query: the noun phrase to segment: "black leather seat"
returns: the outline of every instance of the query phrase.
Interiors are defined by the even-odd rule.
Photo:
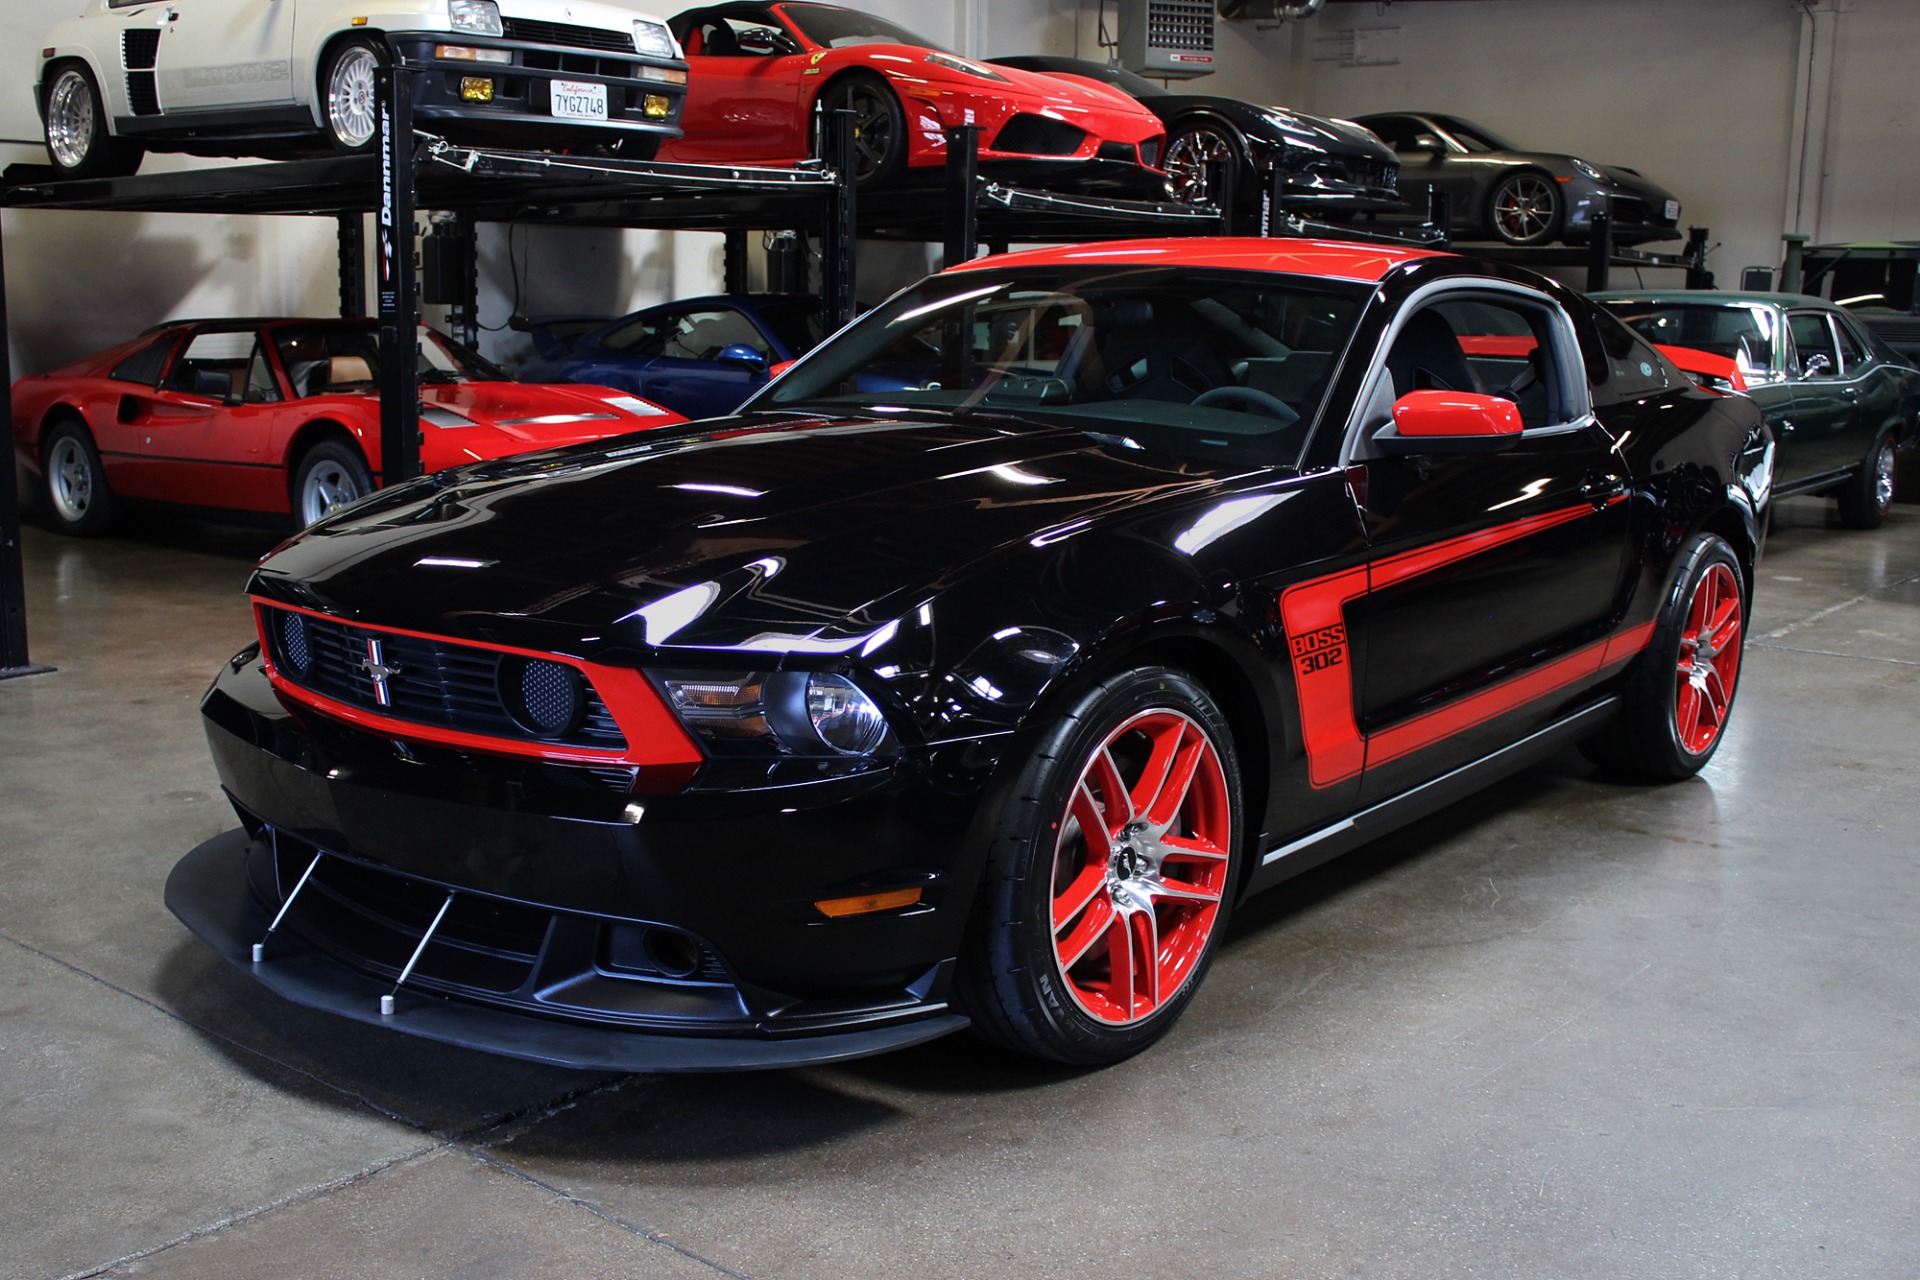
[[[1434,309],[1417,312],[1402,329],[1388,355],[1387,366],[1392,377],[1396,397],[1417,390],[1446,390],[1483,394],[1484,388],[1466,359],[1457,336],[1448,321]]]

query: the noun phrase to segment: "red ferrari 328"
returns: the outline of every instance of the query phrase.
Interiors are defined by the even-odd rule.
[[[979,125],[982,163],[1025,162],[1053,169],[1082,169],[1099,160],[1154,168],[1164,136],[1165,124],[1131,97],[1095,82],[982,64],[955,54],[883,19],[827,3],[726,3],[684,12],[668,21],[691,66],[682,137],[662,143],[659,159],[695,163],[782,163],[812,155],[813,111],[847,109],[855,113],[855,179],[861,188],[886,186],[910,169],[936,168],[944,164],[946,127]]]
[[[56,529],[76,535],[98,533],[112,522],[115,498],[140,499],[241,512],[291,515],[301,527],[374,490],[380,479],[377,324],[368,318],[177,321],[50,372],[19,379],[12,392],[16,458],[39,481],[45,510]],[[427,471],[686,421],[682,415],[608,387],[514,383],[508,374],[436,331],[421,331],[421,467]]]

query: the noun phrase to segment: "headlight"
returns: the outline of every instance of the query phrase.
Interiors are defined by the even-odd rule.
[[[938,52],[930,52],[924,56],[927,62],[958,73],[1001,83],[1010,83],[1006,77],[987,67],[956,56]]]
[[[1570,162],[1571,167],[1581,174],[1590,179],[1597,180],[1605,180],[1605,175],[1596,167],[1581,159],[1573,158]]]
[[[818,672],[704,672],[672,670],[653,672],[663,687],[671,710],[705,745],[719,755],[763,754],[769,751],[800,755],[870,756],[897,745],[879,705],[852,681],[840,675]]]
[[[671,33],[664,24],[637,18],[633,24],[633,36],[636,49],[639,53],[677,59],[679,53]]]
[[[449,0],[450,26],[455,30],[472,32],[497,37],[503,34],[504,28],[496,0]]]
[[[888,735],[886,722],[880,709],[869,696],[844,677],[814,672],[808,679],[806,699],[808,715],[814,731],[822,742],[842,755],[869,755],[885,742]]]

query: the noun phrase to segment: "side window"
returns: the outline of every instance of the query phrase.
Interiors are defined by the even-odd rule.
[[[1789,330],[1797,353],[1799,373],[1802,377],[1835,376],[1840,370],[1840,363],[1831,328],[1824,313],[1800,311],[1789,314]],[[1825,369],[1820,369],[1818,363],[1824,359]]]
[[[224,400],[246,389],[249,363],[254,352],[256,337],[252,331],[219,331],[198,333],[189,342],[167,376],[165,389],[192,396]]]
[[[1442,297],[1404,319],[1385,360],[1394,399],[1416,390],[1446,390],[1491,395],[1513,401],[1519,408],[1524,428],[1533,430],[1570,420],[1572,400],[1563,383],[1562,362],[1554,359],[1563,332],[1554,322],[1555,311],[1543,304],[1493,293]]]
[[[248,367],[245,395],[245,401],[252,404],[273,403],[281,401],[282,396],[268,359],[264,343],[257,340]]]
[[[1833,321],[1838,350],[1842,358],[1842,371],[1849,374],[1869,362],[1868,348],[1865,342],[1852,327],[1851,322],[1845,318],[1836,316]]]
[[[678,320],[659,353],[662,357],[695,360],[713,360],[725,348],[736,345],[745,345],[765,356],[769,350],[767,342],[743,315],[730,309],[712,309],[685,313]]]
[[[153,387],[158,385],[162,371],[175,345],[175,340],[170,336],[150,344],[122,360],[109,374],[112,379]]]
[[[1690,383],[1670,368],[1667,361],[1646,342],[1610,314],[1595,309],[1593,319],[1597,333],[1601,368],[1596,369],[1592,360],[1588,364],[1590,376],[1594,377],[1597,397],[1612,402],[1637,399]]]

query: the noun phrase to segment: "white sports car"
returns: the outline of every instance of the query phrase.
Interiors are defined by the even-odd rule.
[[[366,149],[374,142],[374,73],[385,64],[413,66],[415,117],[422,127],[464,140],[536,147],[590,143],[615,145],[622,155],[650,159],[662,138],[677,137],[688,71],[679,46],[662,21],[619,4],[581,0],[244,0],[94,0],[83,15],[55,26],[44,42],[36,91],[51,161],[69,177],[131,174],[149,149],[220,155],[287,155],[318,146],[346,152]]]

